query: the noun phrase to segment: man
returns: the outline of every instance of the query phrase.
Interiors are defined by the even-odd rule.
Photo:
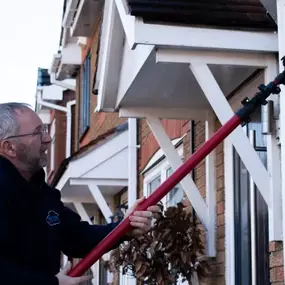
[[[108,234],[116,227],[118,223],[111,223],[107,225],[91,225],[80,220],[80,216],[64,206],[60,199],[60,192],[48,186],[45,182],[45,177],[43,169],[47,163],[47,157],[46,152],[51,139],[38,115],[24,104],[16,103],[0,104],[0,213],[0,268],[1,284],[6,285],[72,285],[81,283],[89,278],[85,276],[76,278],[67,277],[70,265],[60,272],[60,256],[61,252],[71,257],[82,258]],[[151,228],[151,219],[160,210],[158,206],[154,206],[145,211],[138,212],[128,217],[133,228],[124,239],[143,234]]]

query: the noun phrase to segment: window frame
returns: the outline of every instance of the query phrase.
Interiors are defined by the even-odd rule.
[[[172,168],[167,159],[165,158],[158,162],[160,158],[158,154],[160,150],[152,157],[156,157],[156,159],[149,161],[152,162],[146,166],[148,167],[145,167],[146,171],[143,171],[144,178],[143,179],[143,194],[146,198],[147,197],[151,194],[149,190],[149,184],[153,181],[160,176],[161,182],[160,180],[161,185],[167,178],[167,171],[171,168]],[[182,161],[184,157],[183,144],[182,144],[177,147],[177,151]],[[169,200],[169,193],[160,201],[162,202],[164,207],[167,207]],[[184,193],[184,189],[181,187],[183,191]]]
[[[81,139],[82,139],[90,127],[90,115],[91,101],[90,103],[91,97],[91,53],[89,53],[86,57],[82,67],[81,80],[81,93],[80,116],[81,120],[80,129],[80,133]]]

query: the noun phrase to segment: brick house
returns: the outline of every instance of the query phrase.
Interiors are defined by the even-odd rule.
[[[284,48],[280,31],[284,25],[277,17],[277,11],[282,15],[282,1],[270,1],[232,1],[226,4],[215,5],[210,1],[186,3],[180,0],[175,4],[162,1],[159,5],[149,1],[91,1],[64,0],[60,53],[54,55],[49,73],[54,86],[70,84],[59,99],[48,99],[60,106],[65,106],[67,101],[75,99],[76,103],[72,108],[71,136],[63,132],[65,123],[62,115],[61,126],[55,132],[55,139],[68,142],[72,146],[70,156],[50,151],[58,162],[49,177],[49,182],[61,190],[64,202],[78,212],[85,221],[100,223],[109,222],[117,204],[127,202],[129,207],[140,195],[148,196],[163,182],[222,125],[226,122],[241,105],[242,100],[255,94],[259,85],[272,80],[277,75],[278,65],[276,58],[283,56]],[[268,105],[257,110],[247,125],[238,128],[211,153],[164,198],[165,205],[172,205],[186,197],[192,205],[205,232],[206,255],[211,259],[212,274],[203,284],[245,285],[250,284],[284,284],[283,235],[285,217],[281,198],[285,192],[281,171],[284,154],[282,134],[285,130],[282,123],[284,102],[282,96],[272,96]],[[136,281],[123,276],[109,276],[100,262],[92,268],[95,284],[111,283],[129,285]],[[46,100],[39,111],[49,124],[52,133],[53,111],[47,112]],[[268,120],[268,113],[274,120]]]

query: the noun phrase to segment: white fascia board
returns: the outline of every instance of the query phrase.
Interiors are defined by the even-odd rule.
[[[192,120],[190,119],[196,120],[200,120],[204,121],[207,120],[208,116],[212,114],[212,110],[207,110],[203,109],[199,110],[198,109],[180,108],[164,108],[142,107],[130,107],[128,108],[120,108],[119,111],[119,116],[123,118],[146,118],[147,115],[149,115],[157,117],[161,119],[177,119]]]
[[[176,47],[181,47],[197,49],[223,50],[261,52],[278,52],[278,38],[277,33],[271,32],[244,31],[193,27],[187,27],[171,25],[147,24],[143,23],[142,21],[137,19],[135,22],[135,45],[142,44],[169,47],[169,46]]]
[[[156,62],[159,63],[163,62],[164,63],[201,63],[217,65],[247,66],[261,68],[266,68],[268,65],[268,63],[276,58],[276,54],[274,53],[247,52],[239,51],[217,51],[199,50],[171,49],[165,49],[159,48],[156,52]]]
[[[120,22],[120,18],[116,9],[115,1],[105,1],[104,14],[103,18],[102,27],[100,50],[100,57],[98,69],[100,70],[98,90],[98,97],[97,110],[101,110],[106,108],[106,94],[116,95],[116,90],[119,79],[120,70],[121,64],[121,55],[124,38],[124,32]],[[117,100],[114,98],[114,102]],[[111,84],[109,83],[111,80]]]

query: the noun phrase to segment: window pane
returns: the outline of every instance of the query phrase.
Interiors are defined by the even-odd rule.
[[[250,177],[248,172],[237,153],[234,151],[235,169],[234,177],[235,185],[234,189],[235,195],[234,207],[235,213],[235,263],[236,285],[250,285],[252,278],[252,272],[251,268],[252,260],[251,254],[252,250],[251,245],[251,223],[250,184]],[[257,285],[265,285],[269,284],[269,247],[268,224],[268,207],[262,196],[255,186],[255,239],[256,243],[255,247],[256,253],[255,259],[256,263],[256,269]],[[266,141],[265,137],[260,130],[262,126],[260,122],[252,122],[247,125],[247,134],[251,130],[255,130],[256,138],[256,151],[265,167],[267,166]]]
[[[158,176],[158,177],[151,181],[148,185],[148,195],[152,193],[160,186],[161,182],[161,176]]]
[[[174,206],[183,200],[184,192],[182,187],[180,183],[179,183],[169,192],[167,202],[167,207]],[[173,170],[172,168],[168,168],[166,172],[166,176],[167,178],[173,174]]]

